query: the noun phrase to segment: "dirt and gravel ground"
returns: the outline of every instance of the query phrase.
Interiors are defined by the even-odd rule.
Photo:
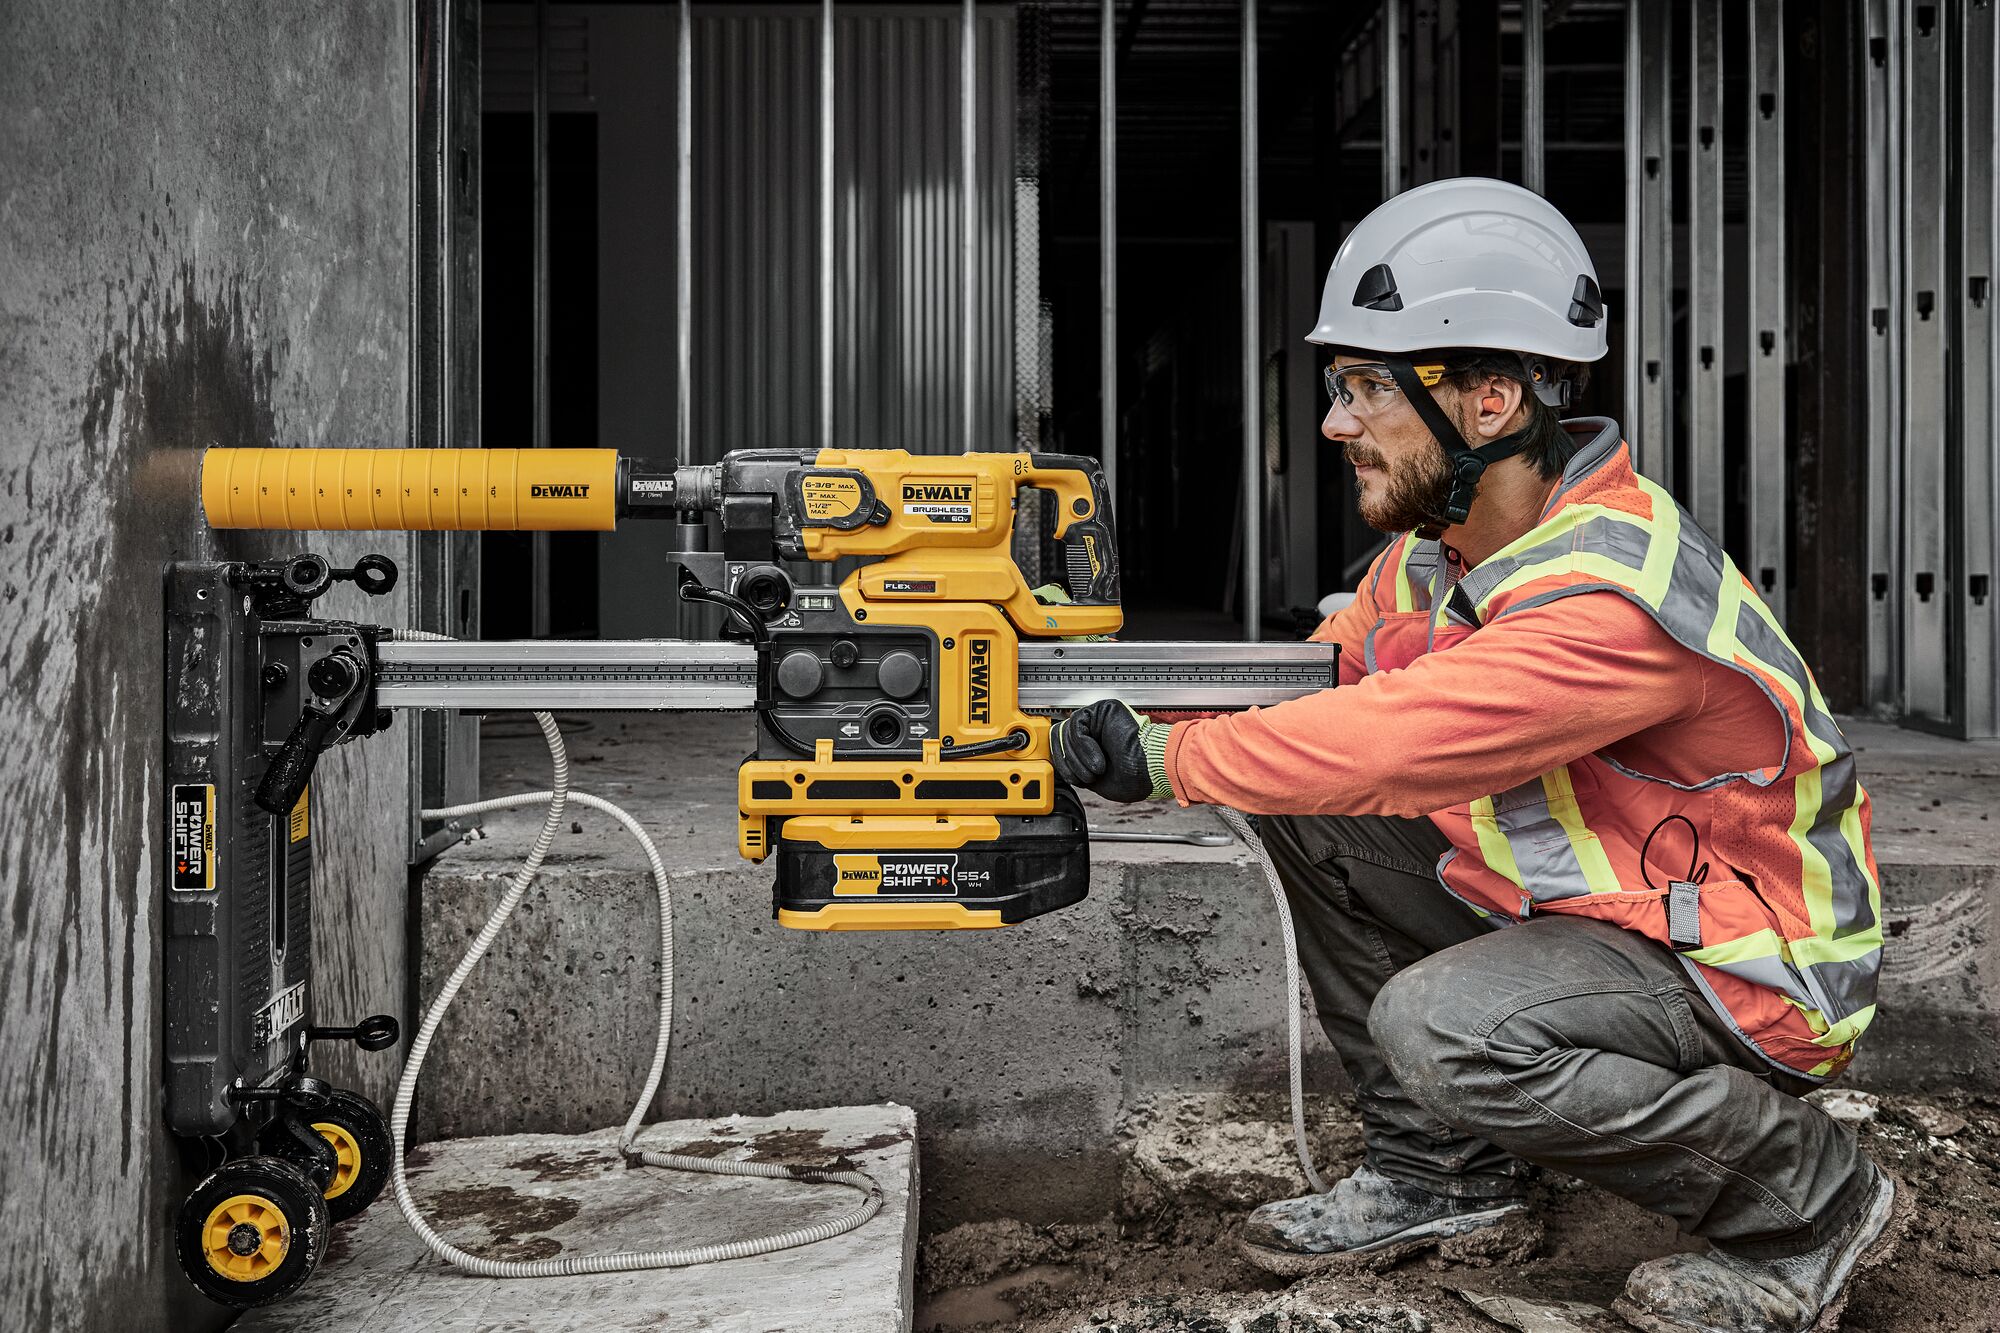
[[[1623,1330],[1623,1322],[1589,1308],[1608,1306],[1634,1263],[1674,1249],[1697,1247],[1665,1221],[1575,1180],[1549,1175],[1536,1187],[1535,1207],[1545,1226],[1540,1250],[1526,1263],[1469,1252],[1285,1284],[1236,1257],[1234,1226],[1248,1208],[1304,1189],[1290,1149],[1288,1114],[1282,1099],[1238,1098],[1163,1103],[1144,1109],[1127,1127],[1121,1214],[1100,1224],[1038,1228],[1005,1221],[964,1225],[925,1240],[920,1261],[918,1330],[1045,1333],[1450,1333],[1512,1327],[1532,1333]],[[2000,1103],[1951,1097],[1918,1098],[1835,1089],[1815,1095],[1856,1126],[1873,1156],[1914,1188],[1920,1204],[1898,1259],[1856,1289],[1844,1328],[1919,1333],[2000,1330]],[[1336,1178],[1358,1162],[1361,1147],[1350,1107],[1332,1099],[1312,1109],[1321,1174]]]

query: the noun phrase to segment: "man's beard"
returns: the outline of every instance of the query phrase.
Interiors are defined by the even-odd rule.
[[[1359,504],[1360,517],[1373,528],[1390,534],[1414,530],[1444,512],[1455,478],[1442,447],[1433,446],[1399,462],[1392,472],[1380,455],[1351,443],[1345,451],[1350,464],[1375,467],[1384,486],[1383,493],[1372,498],[1364,495]]]

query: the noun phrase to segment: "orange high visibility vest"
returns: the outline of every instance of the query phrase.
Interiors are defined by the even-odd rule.
[[[1547,911],[1597,917],[1672,947],[1711,1005],[1747,1043],[1784,1069],[1820,1079],[1839,1072],[1873,1014],[1882,947],[1879,877],[1870,846],[1869,800],[1856,779],[1852,754],[1809,670],[1768,609],[1725,553],[1660,487],[1636,473],[1614,422],[1571,422],[1598,433],[1572,460],[1537,526],[1472,569],[1455,585],[1437,542],[1402,536],[1375,562],[1372,593],[1382,612],[1363,645],[1366,671],[1393,670],[1450,645],[1514,610],[1575,596],[1568,609],[1586,624],[1602,599],[1575,595],[1611,592],[1639,606],[1683,647],[1752,678],[1781,716],[1788,740],[1781,764],[1754,772],[1717,772],[1691,785],[1634,770],[1601,753],[1584,755],[1515,788],[1430,816],[1453,843],[1436,870],[1446,888],[1498,926]],[[1669,813],[1693,822],[1712,873],[1700,885],[1689,885],[1688,832],[1664,833],[1642,867],[1647,837]]]

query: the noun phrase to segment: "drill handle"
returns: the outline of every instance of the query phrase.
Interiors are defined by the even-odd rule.
[[[1088,456],[1038,453],[1025,456],[1026,467],[1017,471],[1024,484],[1050,492],[1054,496],[1055,519],[1047,539],[1047,556],[1052,560],[1073,603],[1080,606],[1118,606],[1121,596],[1118,556],[1110,490],[1099,461]]]

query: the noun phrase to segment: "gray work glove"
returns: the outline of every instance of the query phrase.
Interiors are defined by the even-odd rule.
[[[1058,776],[1072,785],[1089,789],[1108,799],[1123,802],[1167,799],[1173,794],[1165,769],[1165,752],[1171,726],[1152,722],[1118,700],[1103,700],[1077,710],[1051,730],[1051,758]]]

